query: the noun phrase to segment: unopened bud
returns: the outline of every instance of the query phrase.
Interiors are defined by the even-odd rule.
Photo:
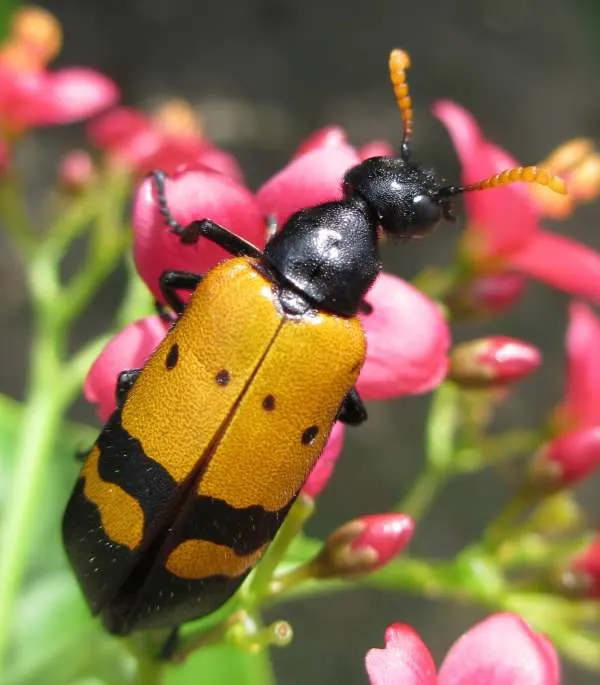
[[[572,597],[583,598],[600,598],[600,535],[588,545],[585,550],[571,560],[570,565],[559,574],[558,583],[562,591]]]
[[[155,111],[152,118],[157,128],[164,133],[177,136],[186,136],[201,137],[203,132],[203,125],[200,119],[195,113],[191,105],[185,99],[172,99],[164,103],[159,107]]]
[[[513,272],[501,272],[493,274],[476,276],[466,282],[459,285],[446,296],[445,303],[451,312],[453,319],[460,320],[475,321],[499,315],[508,311],[519,302],[523,295],[526,287],[526,279],[520,274]]]
[[[580,429],[554,439],[542,448],[532,462],[529,475],[531,485],[542,492],[553,492],[573,485],[587,478],[600,467],[600,426],[594,426],[589,428]]]
[[[465,387],[478,388],[487,388],[504,385],[524,379],[532,373],[539,367],[541,360],[541,354],[537,348],[520,340],[501,336],[494,336],[470,341],[456,345],[450,356],[450,366],[448,378]]]
[[[404,514],[389,513],[366,516],[352,520],[334,531],[325,541],[323,547],[318,555],[310,564],[312,575],[319,578],[336,577],[346,577],[369,573],[383,566],[404,549],[412,537],[414,530],[414,523],[411,517]]]
[[[9,42],[26,53],[38,64],[45,65],[55,57],[61,49],[62,41],[62,30],[59,22],[51,13],[40,7],[26,6],[16,12],[11,21]]]
[[[77,149],[67,152],[62,159],[59,166],[58,175],[61,186],[71,192],[78,192],[87,187],[94,177],[95,173],[94,163],[90,154],[84,150]]]

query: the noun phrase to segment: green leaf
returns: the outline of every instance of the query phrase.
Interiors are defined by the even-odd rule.
[[[164,685],[187,685],[195,683],[205,683],[209,685],[276,685],[269,656],[266,650],[256,654],[247,653],[228,645],[217,646],[205,648],[195,653],[181,666],[175,666],[168,669]]]

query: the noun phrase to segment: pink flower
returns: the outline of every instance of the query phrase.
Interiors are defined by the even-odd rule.
[[[385,635],[385,649],[370,649],[364,662],[372,685],[560,685],[560,668],[555,650],[548,640],[535,632],[517,615],[507,613],[493,615],[476,625],[455,642],[446,656],[437,675],[433,659],[427,647],[412,627],[402,624],[393,624],[387,628]]]
[[[83,388],[86,399],[96,405],[96,409],[101,420],[105,422],[116,408],[116,383],[118,375],[125,370],[140,368],[160,343],[167,331],[167,324],[157,316],[151,316],[128,325],[111,339],[89,370]]]
[[[175,219],[185,225],[196,219],[209,218],[262,248],[265,241],[264,218],[259,205],[249,190],[231,178],[210,170],[183,170],[166,181],[166,195]],[[158,209],[154,185],[151,178],[146,178],[139,187],[134,202],[133,216],[134,226],[134,256],[138,271],[158,301],[164,301],[159,289],[159,278],[164,270],[180,270],[204,273],[219,262],[229,257],[228,253],[210,241],[200,240],[197,246],[183,245],[165,225],[164,220]]]
[[[359,517],[346,523],[329,535],[317,556],[310,562],[311,574],[317,578],[348,577],[370,573],[384,566],[404,550],[413,536],[415,525],[410,516],[398,513],[386,513]]]
[[[368,315],[360,314],[367,339],[367,357],[357,384],[358,392],[366,399],[386,399],[405,395],[422,394],[435,388],[444,378],[448,369],[448,351],[450,344],[450,331],[439,307],[411,285],[397,277],[386,273],[381,273],[366,298],[374,310]]]
[[[567,373],[565,397],[556,412],[554,425],[557,436],[543,448],[534,461],[532,475],[535,481],[545,488],[554,489],[574,484],[587,477],[600,467],[600,321],[588,306],[575,301],[570,308],[570,319],[566,337]]]
[[[233,157],[218,148],[202,135],[200,124],[189,105],[184,101],[175,100],[165,103],[151,118],[130,107],[120,107],[112,110],[88,125],[87,134],[93,145],[106,152],[119,163],[141,176],[157,168],[171,175],[181,168],[208,169],[219,172],[236,180],[242,180],[241,169]]]
[[[478,320],[493,316],[502,314],[510,310],[522,297],[525,291],[527,282],[523,274],[507,271],[495,273],[476,275],[457,285],[444,299],[452,314],[452,319],[471,320]]]
[[[468,218],[465,258],[476,272],[491,273],[510,270],[532,277],[572,294],[587,298],[600,304],[600,255],[588,247],[564,237],[547,232],[540,227],[541,209],[530,188],[524,184],[515,184],[490,190],[467,192],[464,197]],[[433,111],[448,128],[462,165],[462,180],[466,185],[520,164],[510,154],[485,138],[471,114],[457,104],[447,101],[440,101]]]
[[[325,487],[333,473],[337,461],[342,451],[345,427],[341,422],[337,422],[333,428],[325,448],[311,472],[302,490],[305,496],[315,500]]]
[[[0,48],[0,128],[6,135],[13,136],[33,127],[69,123],[86,118],[114,104],[119,96],[117,86],[108,78],[93,70],[82,68],[67,68],[51,71],[45,67],[61,48],[61,27],[53,16],[41,8],[25,7],[14,15],[9,38]]]

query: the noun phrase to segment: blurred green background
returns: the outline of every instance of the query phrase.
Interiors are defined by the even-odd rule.
[[[345,127],[356,144],[380,137],[399,142],[400,126],[387,76],[386,58],[391,47],[405,47],[414,59],[410,79],[415,108],[415,157],[435,166],[448,178],[457,179],[458,167],[448,136],[428,110],[436,98],[449,97],[471,109],[488,135],[513,152],[524,163],[536,163],[565,139],[582,135],[600,139],[600,4],[559,0],[449,0],[444,2],[396,0],[330,0],[322,3],[285,0],[247,0],[212,2],[197,0],[58,0],[41,4],[56,14],[65,28],[65,45],[56,65],[90,65],[105,71],[122,86],[125,103],[148,108],[168,97],[187,97],[204,117],[208,135],[239,158],[253,189],[284,164],[299,141],[316,128],[335,122]],[[439,658],[457,635],[481,615],[476,610],[367,591],[279,607],[271,618],[287,618],[296,630],[293,645],[273,653],[279,684],[366,683],[362,658],[369,647],[382,645],[384,627],[395,620],[414,624]],[[320,500],[308,532],[322,536],[354,515],[388,509],[419,470],[427,398],[407,398],[369,406],[371,420],[364,427],[348,431],[348,440],[335,475]],[[541,346],[545,361],[542,371],[521,386],[501,412],[498,425],[534,426],[561,396],[563,373],[563,342],[567,297],[533,284],[514,312],[487,325],[456,328],[457,340],[492,332],[517,336]],[[473,537],[502,503],[511,484],[501,474],[488,474],[452,484],[420,527],[413,548],[418,553],[450,556]],[[1,390],[20,399],[23,394],[30,321],[20,267],[5,243],[0,244]],[[21,161],[27,173],[32,211],[53,176],[60,153],[84,141],[81,127],[36,132],[23,147]],[[409,278],[424,266],[448,260],[460,228],[446,225],[434,236],[420,242],[385,248],[386,269]],[[600,249],[600,203],[583,208],[554,228]],[[125,276],[119,273],[102,290],[80,331],[82,339],[107,326]],[[581,489],[591,521],[600,519],[597,478]],[[598,678],[566,665],[564,683],[592,685]],[[82,401],[72,414],[78,419],[98,423],[91,410]],[[68,452],[55,458],[71,460]]]

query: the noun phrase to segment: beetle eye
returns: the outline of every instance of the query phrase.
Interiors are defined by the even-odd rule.
[[[441,219],[442,213],[439,202],[435,199],[427,195],[416,195],[413,201],[413,220],[411,223],[411,232],[413,236],[419,237],[431,231],[437,226]]]

